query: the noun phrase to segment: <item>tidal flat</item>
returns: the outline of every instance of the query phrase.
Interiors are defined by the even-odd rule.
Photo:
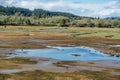
[[[119,80],[120,78],[120,47],[119,48],[120,43],[120,39],[119,35],[120,29],[108,28],[104,29],[100,28],[101,29],[95,28],[71,28],[45,27],[22,26],[19,26],[23,28],[22,30],[17,26],[10,26],[6,28],[8,29],[1,29],[0,32],[0,80],[21,80],[19,79],[26,80]],[[110,35],[110,34],[115,36],[109,37],[105,37]],[[85,34],[89,32],[91,34]],[[15,32],[17,30],[20,32]],[[99,34],[104,33],[101,35]]]

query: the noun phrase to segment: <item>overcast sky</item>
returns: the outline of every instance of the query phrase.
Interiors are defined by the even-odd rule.
[[[28,8],[32,10],[35,8],[39,8],[52,11],[70,12],[71,13],[82,16],[86,16],[99,17],[97,16],[102,17],[108,17],[115,16],[113,17],[119,16],[120,18],[120,0],[0,0],[0,5],[7,6],[14,6],[19,7]]]

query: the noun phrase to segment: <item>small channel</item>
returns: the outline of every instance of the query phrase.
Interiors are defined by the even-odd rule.
[[[16,49],[13,54],[7,55],[9,59],[10,58],[19,57],[23,57],[32,58],[30,57],[35,58],[48,58],[62,60],[79,60],[83,61],[98,60],[120,60],[120,57],[111,56],[103,53],[92,48],[82,46],[78,47],[62,47],[50,46],[46,46],[49,48],[41,49]]]

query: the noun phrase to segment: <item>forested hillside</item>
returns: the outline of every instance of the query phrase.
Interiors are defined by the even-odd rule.
[[[28,9],[16,7],[6,7],[0,6],[0,14],[3,15],[16,15],[14,14],[18,13],[24,16],[25,16],[29,17],[27,16],[32,16],[33,15],[40,18],[43,17],[57,16],[61,16],[70,17],[74,18],[72,17],[77,17],[77,16],[69,13],[59,12],[51,12],[46,10],[40,9],[35,9],[32,11]]]
[[[0,25],[36,25],[40,26],[38,25],[49,26],[65,26],[69,27],[67,26],[80,27],[111,27],[109,28],[114,27],[120,27],[120,18],[115,17],[111,18],[99,18],[85,17],[77,16],[73,14],[69,13],[59,12],[54,12],[48,11],[41,9],[35,9],[32,11],[28,9],[23,8],[11,7],[6,7],[0,6]]]

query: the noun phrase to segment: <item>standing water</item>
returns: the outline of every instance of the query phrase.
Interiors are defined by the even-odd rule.
[[[120,57],[111,56],[103,53],[92,48],[86,47],[58,47],[48,46],[48,48],[42,49],[17,49],[15,50],[15,54],[7,55],[11,58],[16,57],[26,57],[41,58],[49,58],[63,60],[80,60],[84,61],[93,60],[120,60]]]

